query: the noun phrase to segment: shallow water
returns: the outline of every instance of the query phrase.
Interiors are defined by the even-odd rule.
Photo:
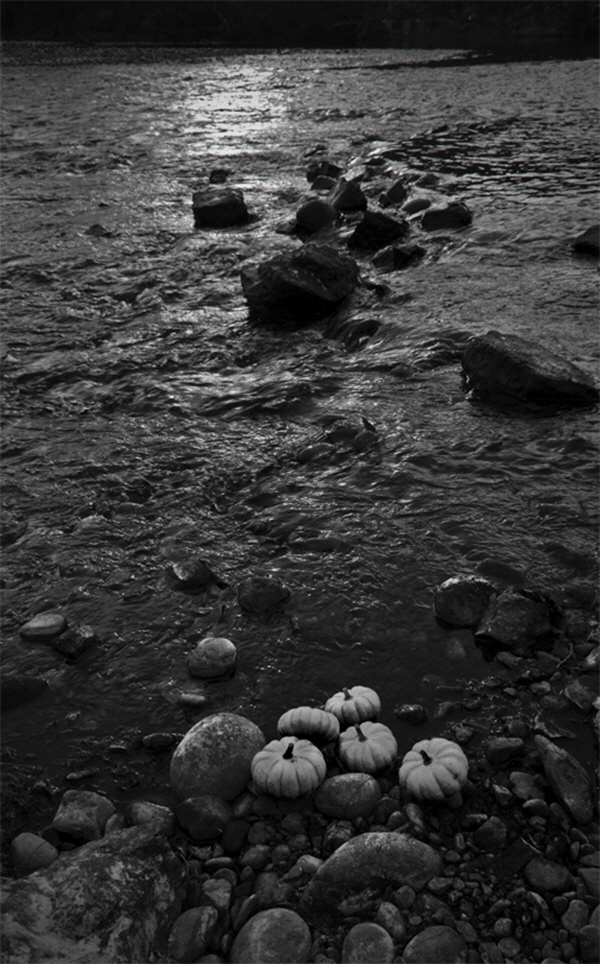
[[[196,717],[176,704],[179,692],[205,689],[187,676],[185,656],[197,636],[217,632],[237,643],[240,663],[234,678],[207,686],[208,710],[230,709],[252,717],[271,737],[278,716],[290,706],[321,701],[344,685],[364,683],[377,689],[402,746],[420,732],[394,718],[395,705],[420,701],[430,712],[429,734],[447,733],[453,716],[438,715],[443,683],[463,693],[505,670],[485,659],[467,631],[451,632],[432,617],[432,588],[491,559],[519,569],[525,584],[590,612],[595,591],[597,512],[595,409],[508,413],[473,403],[463,392],[459,355],[467,337],[493,328],[541,341],[592,373],[598,362],[596,268],[592,259],[572,255],[569,241],[596,220],[597,120],[595,60],[419,67],[452,51],[127,51],[123,54],[43,47],[35,65],[9,53],[5,61],[3,106],[4,506],[28,527],[3,553],[4,670],[44,674],[51,686],[39,700],[4,716],[4,743],[57,782],[94,752],[97,787],[115,792],[114,772],[97,748],[155,730],[186,730]],[[439,192],[466,201],[475,214],[469,229],[426,236],[413,220],[412,238],[429,249],[421,265],[379,276],[362,258],[364,273],[387,289],[371,292],[356,310],[375,332],[352,344],[330,336],[326,325],[282,332],[250,326],[238,276],[243,263],[299,244],[275,231],[308,192],[305,154],[321,143],[343,166],[393,148],[395,174],[434,172],[443,176]],[[242,228],[194,232],[190,196],[216,167],[230,169],[229,184],[241,188],[256,219]],[[48,607],[95,628],[102,641],[73,664],[49,648],[20,641],[18,626]],[[265,619],[241,614],[234,591],[242,578],[259,570],[279,576],[293,592],[285,613]],[[230,587],[192,596],[172,591],[164,580],[164,567],[175,554],[202,557]],[[378,445],[357,451],[340,425],[361,426],[362,417],[377,428]],[[496,723],[523,705],[494,688]],[[365,183],[373,206],[390,179]],[[590,763],[591,739],[568,747]],[[464,642],[464,659],[451,658],[448,640]],[[298,453],[326,439],[313,458]],[[472,712],[476,732],[491,724]]]

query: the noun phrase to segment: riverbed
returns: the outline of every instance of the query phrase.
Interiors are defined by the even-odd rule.
[[[447,734],[462,697],[482,687],[493,694],[494,714],[470,712],[476,741],[521,707],[536,712],[534,695],[505,693],[505,668],[475,645],[470,631],[439,625],[432,610],[433,589],[449,576],[482,572],[546,594],[594,627],[597,571],[597,413],[594,408],[505,412],[474,401],[463,389],[460,356],[468,337],[494,329],[539,341],[593,374],[598,364],[596,263],[571,250],[572,239],[596,221],[597,62],[591,59],[471,64],[456,51],[264,51],[8,45],[3,73],[3,498],[12,528],[3,552],[3,671],[43,676],[50,685],[36,701],[4,714],[3,739],[11,763],[60,787],[74,770],[91,773],[85,785],[114,795],[138,792],[126,775],[128,756],[145,733],[185,730],[201,715],[180,703],[181,692],[206,695],[204,713],[227,709],[251,717],[271,738],[279,715],[290,706],[320,703],[343,686],[370,685],[382,696],[382,717],[408,749],[418,731],[393,715],[398,704],[421,703],[428,713],[427,735]],[[428,234],[412,218],[411,239],[427,248],[425,259],[404,271],[380,273],[364,258],[360,270],[375,287],[361,307],[366,335],[348,341],[322,323],[291,331],[251,325],[239,278],[243,265],[301,244],[276,230],[311,192],[305,173],[309,157],[324,151],[344,169],[391,150],[394,177],[438,176],[436,195],[464,201],[475,215],[468,229]],[[253,216],[246,226],[195,231],[190,198],[216,168],[227,171],[227,185],[241,189]],[[74,661],[19,636],[20,625],[43,610],[59,610],[74,625],[92,625],[99,642]],[[185,659],[196,639],[213,634],[229,637],[239,649],[235,676],[206,685],[189,678]],[[280,613],[252,617],[239,607],[235,587],[257,572],[279,579],[292,593]],[[204,560],[220,580],[195,596],[172,588],[164,573],[174,558]],[[559,720],[581,737],[564,743],[586,766],[593,766],[593,743],[584,718],[569,710]],[[351,443],[366,418],[377,440],[363,449]],[[377,210],[378,184],[372,181],[369,205]],[[164,783],[153,770],[157,800]]]

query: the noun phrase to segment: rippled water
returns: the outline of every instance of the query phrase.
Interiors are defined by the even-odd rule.
[[[195,717],[177,704],[178,692],[203,688],[188,678],[185,662],[193,632],[226,634],[240,649],[236,677],[208,686],[208,708],[242,711],[272,735],[278,715],[292,705],[323,700],[343,685],[370,684],[383,696],[383,718],[405,743],[417,732],[393,718],[394,705],[419,700],[430,710],[432,734],[445,732],[450,718],[435,715],[442,683],[467,688],[504,669],[486,661],[468,632],[450,633],[432,617],[432,589],[446,577],[500,561],[521,571],[524,583],[589,611],[595,591],[597,439],[595,410],[508,414],[471,403],[462,390],[459,355],[468,336],[493,328],[539,340],[591,372],[598,362],[595,263],[570,252],[570,240],[596,220],[597,110],[594,60],[421,67],[418,63],[453,52],[387,51],[181,52],[106,58],[63,50],[35,65],[8,56],[3,75],[4,505],[28,529],[3,552],[4,670],[45,674],[51,686],[39,700],[5,716],[4,742],[57,781],[102,745],[161,729],[185,731]],[[305,154],[321,143],[342,164],[391,150],[394,171],[442,174],[441,193],[466,201],[474,212],[473,225],[460,232],[411,235],[429,250],[420,266],[380,276],[362,260],[367,276],[388,287],[360,304],[366,334],[356,342],[332,337],[326,326],[282,332],[250,326],[238,276],[243,263],[299,244],[274,230],[307,193]],[[256,219],[240,229],[194,232],[190,196],[215,167],[230,169],[229,184],[241,188]],[[72,623],[90,623],[102,641],[73,664],[46,647],[20,641],[17,628],[29,617],[46,608],[60,608]],[[279,576],[293,592],[285,613],[266,619],[244,616],[236,603],[235,586],[258,570]],[[189,597],[167,587],[163,568],[178,553],[206,559],[229,587]],[[95,757],[95,786],[114,792],[114,771],[107,755]],[[363,450],[351,442],[364,417],[376,428],[379,443]],[[517,712],[520,704],[496,691],[496,718]],[[450,636],[463,640],[466,656],[458,662],[447,647]],[[365,182],[373,207],[387,179]]]

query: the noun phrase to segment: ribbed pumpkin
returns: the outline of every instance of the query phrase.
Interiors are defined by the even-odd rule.
[[[293,735],[318,744],[325,744],[337,740],[340,730],[338,719],[331,713],[318,708],[306,706],[301,706],[286,711],[280,718],[277,724],[277,730],[278,736]]]
[[[396,758],[398,750],[397,742],[391,730],[384,724],[366,721],[360,725],[356,724],[340,734],[338,751],[341,762],[349,771],[373,774],[391,765]]]
[[[345,688],[328,699],[324,707],[325,711],[332,713],[338,718],[341,727],[347,727],[355,723],[360,723],[366,720],[375,720],[380,712],[381,706],[379,697],[373,689],[360,684],[349,689]]]
[[[311,793],[323,782],[326,774],[326,763],[321,751],[308,740],[300,739],[292,735],[279,740],[273,740],[255,755],[251,764],[251,775],[256,791],[280,798],[294,798]]]
[[[467,779],[469,765],[466,756],[458,744],[442,738],[418,741],[404,757],[399,770],[399,782],[401,787],[407,791],[409,795],[418,800],[429,800],[438,801],[454,797],[464,785]]]

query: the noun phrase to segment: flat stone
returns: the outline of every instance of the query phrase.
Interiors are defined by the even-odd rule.
[[[35,616],[23,625],[20,629],[20,634],[25,640],[48,641],[65,631],[68,625],[66,617],[62,613],[54,612],[44,612]]]
[[[388,932],[377,923],[365,922],[354,925],[345,937],[342,948],[342,964],[391,964],[395,957],[394,942]]]
[[[380,900],[382,892],[389,883],[397,887],[406,884],[417,890],[423,889],[432,877],[440,875],[442,866],[440,855],[430,846],[405,834],[386,832],[372,832],[356,836],[340,846],[322,865],[307,886],[301,898],[300,911],[306,918],[316,924],[339,921],[340,916],[353,912],[352,908],[358,904],[364,906]]]
[[[409,224],[405,220],[399,221],[380,212],[366,211],[363,217],[348,240],[348,246],[365,249],[377,249],[390,245],[395,241],[406,238],[410,231]]]
[[[168,939],[168,950],[170,957],[179,962],[194,962],[207,950],[218,919],[218,915],[215,907],[205,906],[191,908],[179,916],[173,925]]]
[[[561,893],[571,888],[573,884],[573,878],[565,866],[541,857],[535,857],[524,867],[524,875],[531,888],[537,892],[542,894],[547,891]]]
[[[380,198],[380,204],[383,206],[389,206],[401,204],[408,197],[408,190],[403,181],[398,179]]]
[[[243,926],[235,938],[229,959],[232,964],[299,964],[309,964],[312,944],[310,930],[302,918],[294,911],[284,908],[271,908],[256,914]]]
[[[492,330],[484,335],[474,337],[468,343],[463,353],[462,364],[469,388],[481,393],[493,393],[499,402],[502,395],[519,400],[530,400],[540,403],[576,403],[589,404],[598,400],[598,390],[591,376],[560,355],[552,352],[541,345],[511,334],[507,334]]]
[[[587,824],[592,820],[593,808],[592,786],[589,776],[576,759],[567,751],[557,746],[544,736],[538,734],[533,738],[540,754],[545,775],[559,801],[569,813],[576,823]]]
[[[492,816],[482,825],[474,831],[473,838],[476,845],[479,849],[489,853],[497,852],[503,850],[506,844],[507,838],[507,829],[505,823],[498,817]]]
[[[486,757],[491,764],[495,766],[501,766],[505,763],[513,759],[523,756],[525,749],[525,743],[523,739],[516,737],[500,737],[489,740],[485,747],[485,753]]]
[[[457,931],[446,925],[435,925],[424,929],[409,941],[403,952],[403,958],[406,964],[463,964],[467,961],[468,945]]]
[[[393,244],[382,248],[374,254],[371,260],[371,264],[381,270],[386,271],[401,270],[421,260],[427,254],[426,249],[419,245],[415,244]]]
[[[111,801],[107,798],[92,791],[69,790],[64,793],[52,823],[52,827],[61,834],[65,834],[80,842],[96,840],[102,837],[107,820],[115,813],[115,808]]]

